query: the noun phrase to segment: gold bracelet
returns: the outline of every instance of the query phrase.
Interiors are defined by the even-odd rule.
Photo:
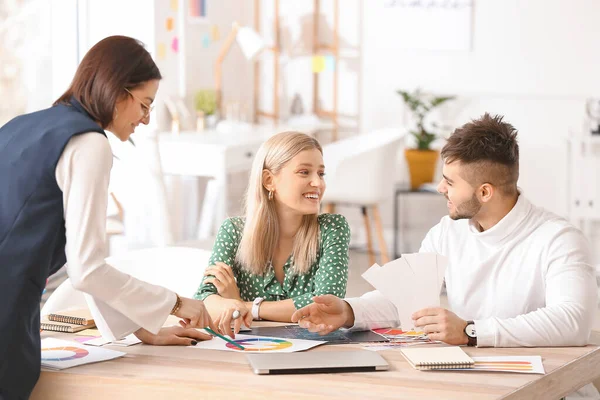
[[[179,295],[176,292],[176,302],[172,309],[170,313],[171,315],[175,315],[179,310],[181,308],[182,302],[182,301]]]

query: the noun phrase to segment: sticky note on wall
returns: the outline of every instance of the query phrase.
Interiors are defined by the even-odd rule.
[[[325,61],[325,69],[329,71],[334,71],[335,69],[335,57],[331,55],[327,55]]]
[[[178,11],[179,1],[180,0],[170,0],[170,7],[172,11]]]
[[[202,43],[204,48],[205,48],[209,47],[210,43],[210,38],[209,34],[204,34],[202,38]]]
[[[173,52],[177,53],[179,50],[179,42],[178,37],[174,37],[172,40],[171,44],[171,48]]]
[[[157,47],[157,55],[159,60],[161,60],[165,59],[166,55],[166,47],[165,43],[159,43]]]
[[[168,17],[166,20],[165,24],[167,31],[172,31],[174,27],[174,21],[172,17]]]
[[[214,41],[218,41],[220,38],[220,34],[219,29],[217,25],[212,25],[211,28],[211,32],[212,40]]]
[[[312,61],[312,69],[313,73],[320,73],[324,71],[325,67],[325,57],[321,56],[313,56]]]

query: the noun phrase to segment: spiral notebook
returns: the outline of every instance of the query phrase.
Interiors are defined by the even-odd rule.
[[[47,318],[51,321],[73,324],[82,325],[87,325],[94,324],[94,321],[90,311],[87,309],[77,309],[73,310],[68,310],[49,314]]]
[[[69,333],[73,333],[87,329],[95,327],[94,321],[86,325],[72,324],[63,322],[51,321],[47,317],[43,317],[41,321],[40,328],[47,331],[53,331]]]
[[[470,357],[459,347],[439,347],[417,348],[405,348],[401,349],[402,354],[413,368],[420,370],[443,369],[456,369],[473,368],[474,364],[474,360]]]

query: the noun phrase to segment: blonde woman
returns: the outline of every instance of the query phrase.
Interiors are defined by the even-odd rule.
[[[343,297],[346,291],[350,232],[346,219],[336,214],[319,214],[321,200],[326,188],[322,149],[317,140],[305,134],[296,132],[284,132],[273,136],[261,146],[253,163],[245,201],[245,217],[236,217],[225,220],[218,232],[205,277],[194,298],[204,302],[220,331],[233,336],[239,329],[243,320],[248,327],[254,319],[289,322],[294,311],[311,303],[313,296],[328,294]],[[236,322],[233,333],[230,325],[233,318]]]

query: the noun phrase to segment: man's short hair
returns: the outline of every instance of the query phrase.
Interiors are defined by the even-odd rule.
[[[466,167],[462,177],[474,187],[487,183],[491,184],[505,194],[514,194],[517,189],[517,183],[519,175],[519,147],[517,141],[518,131],[510,124],[502,121],[504,116],[485,113],[481,118],[472,121],[456,129],[450,137],[440,153],[445,163],[458,161]]]

